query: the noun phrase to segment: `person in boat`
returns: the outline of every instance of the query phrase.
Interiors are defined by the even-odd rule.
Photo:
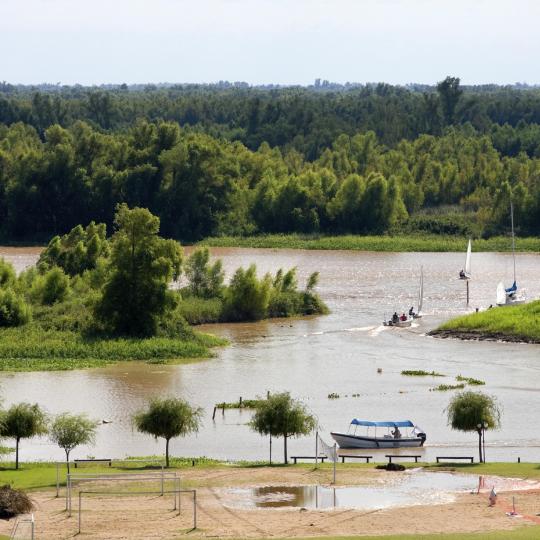
[[[407,321],[407,315],[406,317],[405,313],[402,313],[401,317],[400,315],[400,320],[404,322],[405,321]]]
[[[397,439],[401,438],[401,433],[398,427],[396,426],[394,430],[393,432],[392,430],[392,434],[395,439]]]
[[[392,317],[392,321],[394,324],[398,322],[399,321],[399,317],[397,313],[398,312],[394,312],[393,316]]]
[[[413,317],[415,315],[414,310],[414,306],[411,306],[408,313],[409,315],[409,317]]]
[[[460,279],[464,279],[466,276],[464,270],[462,269],[459,274]]]

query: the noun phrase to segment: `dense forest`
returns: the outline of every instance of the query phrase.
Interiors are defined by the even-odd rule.
[[[407,233],[426,232],[490,237],[508,230],[510,199],[514,204],[518,234],[540,233],[540,88],[528,87],[461,87],[457,78],[449,77],[435,86],[396,87],[384,84],[339,86],[320,81],[312,87],[256,88],[241,84],[85,88],[53,86],[32,88],[0,84],[0,233],[4,241],[40,240],[66,232],[79,223],[102,222],[111,228],[117,203],[146,207],[160,217],[163,235],[191,242],[209,236],[289,232],[312,233]]]

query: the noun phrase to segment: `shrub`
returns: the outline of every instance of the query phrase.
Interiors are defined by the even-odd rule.
[[[0,258],[0,287],[12,286],[16,280],[16,274],[12,264],[6,261],[2,258]]]
[[[31,309],[21,296],[17,295],[13,290],[9,289],[0,290],[0,326],[7,327],[21,326],[29,322],[31,318]]]
[[[43,286],[41,293],[41,303],[47,305],[51,305],[57,302],[61,302],[65,300],[69,292],[69,277],[64,273],[62,269],[58,267],[54,267],[44,275]]]
[[[22,491],[14,489],[9,485],[0,486],[0,519],[10,519],[18,515],[30,513],[34,509],[34,505],[28,496]]]

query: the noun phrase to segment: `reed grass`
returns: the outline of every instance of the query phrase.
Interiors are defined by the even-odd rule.
[[[501,307],[456,318],[446,322],[436,329],[432,334],[453,335],[468,338],[488,338],[517,341],[525,341],[535,343],[540,343],[540,299],[533,302],[517,306]]]
[[[201,241],[199,245],[214,247],[276,248],[285,249],[332,250],[349,250],[391,252],[464,252],[468,238],[458,236],[428,235],[386,235],[376,236],[346,235],[335,236],[288,234],[276,234],[245,237],[233,236],[211,237]],[[511,243],[509,238],[500,236],[487,239],[474,239],[474,250],[478,252],[504,252],[511,251]],[[524,252],[540,252],[540,238],[536,237],[516,238],[516,250]]]
[[[457,381],[464,382],[469,385],[477,386],[480,385],[485,385],[485,381],[469,377],[465,377],[459,374],[456,378]]]
[[[424,376],[441,377],[445,377],[445,375],[434,371],[428,372],[424,370],[404,370],[400,373],[405,376]]]
[[[447,384],[442,384],[436,387],[431,389],[433,391],[447,391],[459,389],[463,389],[465,387],[465,383],[461,383],[453,385]]]

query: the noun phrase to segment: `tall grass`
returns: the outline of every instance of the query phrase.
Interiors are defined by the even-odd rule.
[[[489,310],[460,317],[448,321],[435,330],[432,334],[445,333],[465,334],[474,337],[489,337],[503,339],[515,339],[537,343],[540,343],[540,300],[523,305],[493,308]]]
[[[120,361],[144,361],[152,363],[160,363],[205,358],[212,356],[209,347],[226,344],[225,340],[207,334],[195,333],[192,339],[188,340],[160,337],[140,339],[134,338],[102,338],[96,339],[86,338],[76,332],[68,331],[44,330],[33,325],[28,325],[24,327],[4,329],[0,330],[0,371],[63,370],[102,366]]]
[[[214,237],[203,240],[200,245],[215,247],[279,248],[300,249],[377,251],[388,252],[460,252],[465,250],[467,237],[422,234],[424,235],[368,236],[353,235],[331,236],[305,235],[295,234],[283,235],[277,234],[248,237]],[[480,239],[474,240],[474,251],[482,251],[502,252],[511,250],[511,243],[508,237],[493,237],[488,239]],[[540,238],[516,238],[516,250],[526,252],[540,252]]]

